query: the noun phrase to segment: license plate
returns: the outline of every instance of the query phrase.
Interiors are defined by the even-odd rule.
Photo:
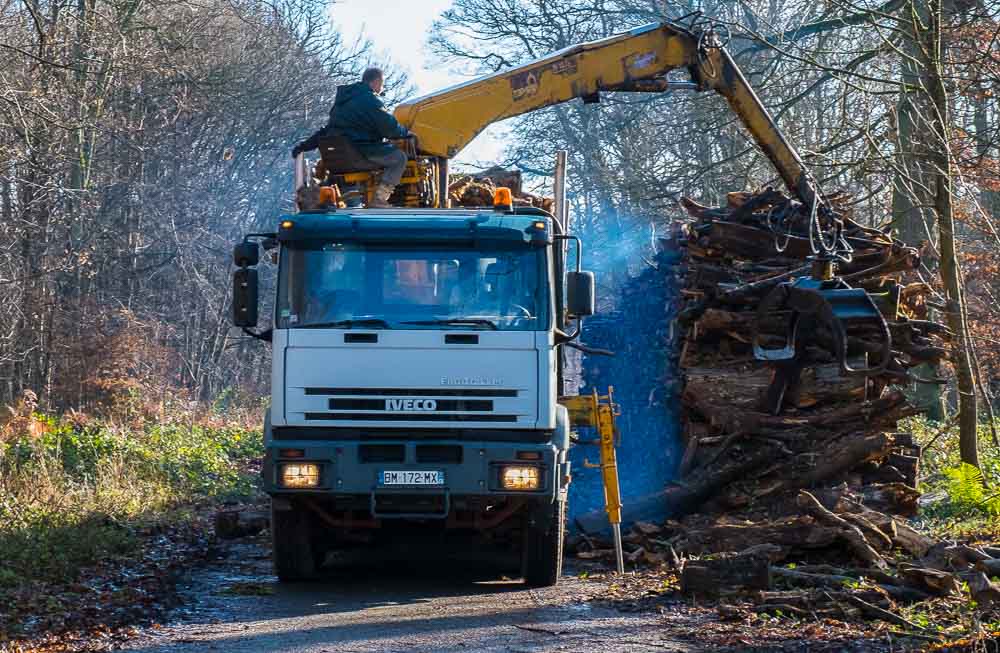
[[[440,486],[444,485],[444,471],[403,471],[385,470],[380,472],[379,484],[387,486],[391,485],[395,486],[399,485],[410,486]]]

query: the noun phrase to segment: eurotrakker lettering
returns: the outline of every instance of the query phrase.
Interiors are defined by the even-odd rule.
[[[474,377],[441,377],[441,386],[502,386],[505,380],[501,377]]]

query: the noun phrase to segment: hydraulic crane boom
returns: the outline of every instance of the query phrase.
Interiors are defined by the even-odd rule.
[[[420,153],[443,159],[452,158],[486,127],[495,122],[577,98],[598,102],[600,92],[660,92],[668,89],[667,72],[685,67],[699,90],[711,89],[724,97],[759,147],[771,161],[789,189],[804,202],[811,203],[817,192],[798,153],[779,128],[727,51],[712,32],[694,32],[672,21],[651,24],[611,37],[570,47],[523,65],[402,103],[395,110],[395,117],[417,135]]]

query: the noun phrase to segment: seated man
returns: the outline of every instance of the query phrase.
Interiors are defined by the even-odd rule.
[[[370,68],[364,72],[361,82],[339,86],[328,124],[291,150],[293,158],[303,152],[318,148],[320,141],[325,134],[333,134],[347,137],[362,155],[368,160],[384,167],[372,207],[389,207],[387,200],[401,179],[407,160],[406,154],[384,139],[406,138],[412,135],[385,109],[380,97],[384,83],[383,72],[377,68]]]

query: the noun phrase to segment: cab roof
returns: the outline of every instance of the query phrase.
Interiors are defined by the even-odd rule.
[[[288,242],[335,239],[352,239],[370,241],[420,240],[425,241],[501,241],[540,245],[552,243],[552,216],[545,211],[531,207],[519,207],[511,211],[497,211],[490,209],[423,209],[401,208],[379,209],[340,209],[334,212],[306,212],[282,215],[276,235],[279,241]]]

